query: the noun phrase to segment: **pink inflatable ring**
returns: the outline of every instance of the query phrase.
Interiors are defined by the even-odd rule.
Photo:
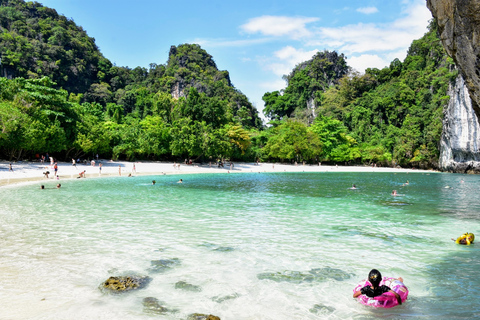
[[[368,306],[387,308],[391,308],[397,306],[398,304],[397,300],[394,294],[390,292],[386,292],[379,296],[375,297],[369,297],[363,294],[357,297],[357,300],[361,303]],[[402,282],[395,278],[383,277],[382,282],[381,280],[380,285],[385,285],[389,287],[400,296],[402,303],[404,303],[407,299],[409,291],[406,286]],[[362,280],[353,290],[354,293],[361,290],[365,286],[371,286],[370,282],[366,280]]]

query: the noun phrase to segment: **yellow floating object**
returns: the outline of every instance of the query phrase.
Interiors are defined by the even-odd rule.
[[[465,233],[461,236],[456,239],[455,243],[459,244],[468,245],[472,244],[474,241],[475,236],[474,235],[473,233],[467,233],[469,232]]]

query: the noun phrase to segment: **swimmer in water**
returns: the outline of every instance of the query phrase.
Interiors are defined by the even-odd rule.
[[[369,297],[376,297],[382,295],[383,293],[390,292],[394,294],[396,298],[399,305],[403,304],[402,303],[400,295],[394,291],[389,287],[385,285],[379,285],[382,279],[381,273],[377,269],[372,269],[368,276],[368,280],[372,286],[365,286],[358,291],[353,294],[354,299],[355,298],[363,294]],[[403,283],[403,278],[399,277],[398,280]]]
[[[354,190],[358,189],[357,188],[355,184],[353,184],[351,188],[348,189]]]
[[[181,179],[176,183],[183,183],[183,180]]]
[[[156,181],[154,180],[152,180],[152,185],[155,185],[156,183]]]
[[[391,194],[393,196],[397,196],[398,194],[397,195],[397,190],[393,190]]]

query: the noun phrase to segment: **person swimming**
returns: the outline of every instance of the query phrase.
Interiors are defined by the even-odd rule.
[[[352,184],[352,187],[348,189],[354,190],[358,189],[357,188],[355,184]]]
[[[152,185],[155,185],[156,183],[156,181],[154,180],[152,180]]]
[[[377,269],[372,269],[369,273],[368,278],[369,283],[370,282],[371,286],[364,286],[361,290],[354,292],[353,297],[355,298],[363,294],[369,297],[376,297],[382,295],[383,293],[390,292],[394,294],[396,298],[399,305],[403,304],[402,303],[400,295],[394,291],[389,287],[385,285],[379,285],[382,279],[381,273]],[[403,282],[403,278],[399,277],[398,280]]]

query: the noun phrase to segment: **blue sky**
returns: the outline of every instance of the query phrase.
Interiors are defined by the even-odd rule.
[[[317,51],[332,50],[345,54],[348,65],[361,72],[368,67],[383,68],[396,58],[403,60],[412,41],[421,37],[426,32],[428,23],[432,17],[424,0],[286,0],[200,1],[185,0],[181,1],[147,0],[128,1],[122,0],[39,0],[43,5],[56,9],[58,13],[72,19],[94,38],[103,55],[118,66],[148,67],[150,63],[166,64],[170,46],[196,42],[212,56],[219,69],[229,71],[233,85],[245,94],[261,113],[263,106],[262,95],[267,92],[283,89],[286,85],[281,76],[289,73],[296,64],[310,59]]]

